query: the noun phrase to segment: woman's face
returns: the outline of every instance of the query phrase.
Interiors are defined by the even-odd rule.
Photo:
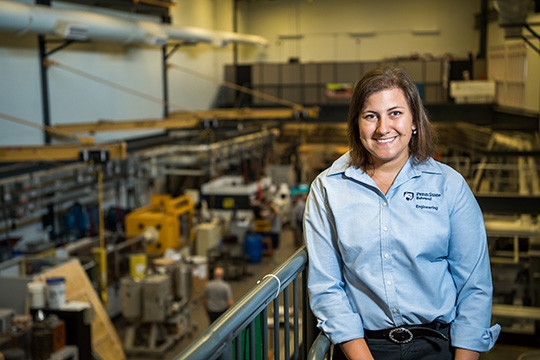
[[[393,88],[377,92],[368,97],[359,116],[359,126],[360,138],[363,145],[370,154],[373,162],[376,168],[382,165],[389,164],[394,164],[399,167],[403,166],[409,157],[409,150],[408,146],[412,135],[412,131],[416,129],[416,125],[413,122],[413,115],[404,94],[402,90],[398,88]]]

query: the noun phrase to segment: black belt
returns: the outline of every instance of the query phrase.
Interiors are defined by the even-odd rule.
[[[439,338],[448,341],[448,337],[439,331],[447,328],[449,324],[434,323],[427,324],[425,325],[406,325],[394,328],[374,331],[365,329],[364,332],[367,339],[386,339],[398,344],[403,344],[412,341],[414,338],[431,337]]]

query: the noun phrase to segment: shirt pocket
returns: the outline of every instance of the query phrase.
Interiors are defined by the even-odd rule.
[[[400,219],[399,223],[394,226],[395,237],[400,240],[401,244],[395,244],[401,248],[399,250],[408,254],[407,258],[423,259],[432,262],[441,260],[447,257],[448,253],[450,236],[450,228],[449,217],[446,205],[444,201],[440,200],[438,201],[422,202],[420,201],[413,204],[408,220],[402,217],[393,217]]]

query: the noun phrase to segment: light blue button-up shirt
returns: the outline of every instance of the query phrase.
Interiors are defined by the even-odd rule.
[[[451,323],[451,341],[453,346],[476,351],[486,351],[492,348],[500,332],[500,325],[491,326],[492,282],[486,236],[482,213],[471,191],[463,177],[450,167],[430,159],[416,166],[411,157],[401,170],[385,196],[370,176],[360,169],[348,166],[349,158],[348,152],[334,162],[332,166],[320,174],[312,184],[306,207],[304,222],[309,261],[308,285],[312,310],[319,321],[318,325],[335,344],[364,336],[364,329],[377,330],[406,325],[436,322]]]

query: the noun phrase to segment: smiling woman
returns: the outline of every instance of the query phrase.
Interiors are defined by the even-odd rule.
[[[383,171],[388,180],[392,180],[407,160],[409,156],[409,143],[416,126],[413,121],[412,113],[409,107],[404,94],[400,88],[392,88],[375,93],[368,98],[359,116],[358,125],[362,144],[369,153],[374,169],[372,176],[378,179]]]
[[[355,87],[349,113],[348,129],[350,150],[319,175],[312,183],[305,210],[304,229],[310,264],[308,282],[312,310],[319,320],[318,325],[334,344],[338,344],[349,359],[414,359],[451,360],[478,359],[479,353],[492,348],[500,331],[500,325],[490,326],[492,293],[490,265],[482,213],[464,178],[453,169],[432,159],[435,149],[435,136],[414,82],[402,69],[384,68],[367,72]]]
[[[349,141],[351,149],[351,165],[367,169],[373,167],[372,159],[368,150],[362,142],[359,123],[362,113],[370,110],[368,100],[372,102],[384,102],[388,108],[380,111],[389,112],[391,116],[403,115],[404,110],[412,119],[412,124],[410,130],[416,136],[409,138],[408,149],[420,163],[436,153],[436,135],[428,119],[416,86],[408,74],[399,68],[387,68],[385,69],[376,69],[368,73],[363,77],[363,81],[358,82],[353,94],[349,111]],[[389,99],[383,98],[382,91],[386,94]],[[375,98],[371,99],[371,95],[379,93]],[[395,104],[385,102],[390,100],[395,101]],[[398,105],[402,107],[397,109],[391,108]]]

